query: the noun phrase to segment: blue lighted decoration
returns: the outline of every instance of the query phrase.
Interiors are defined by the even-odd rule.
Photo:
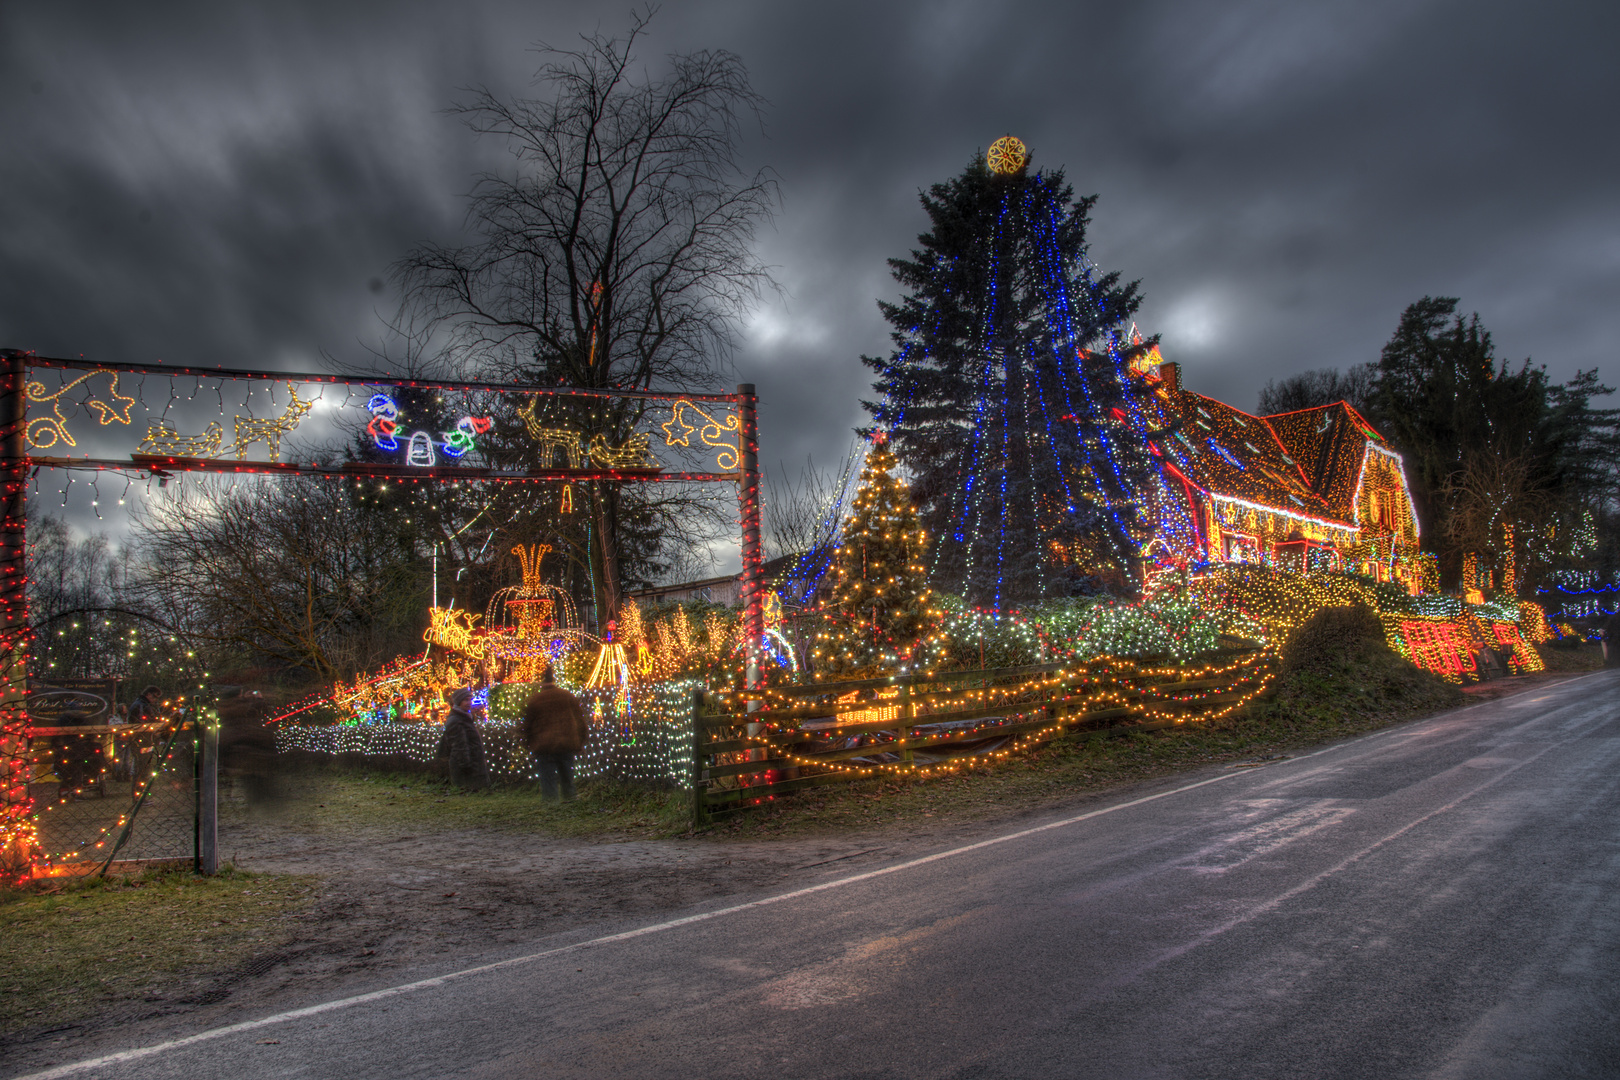
[[[441,453],[448,459],[457,460],[476,447],[476,437],[488,431],[492,425],[491,417],[462,416],[451,431],[441,433],[438,441],[426,431],[414,431],[405,442],[405,463],[418,467],[431,467],[437,464],[437,456]],[[396,401],[388,395],[380,393],[371,396],[366,406],[373,416],[366,429],[376,449],[384,453],[395,453],[401,450],[399,435],[402,414]]]
[[[869,406],[876,426],[923,459],[952,448],[957,481],[931,491],[926,523],[935,537],[930,580],[992,610],[1063,591],[1056,561],[1074,555],[1080,535],[1102,535],[1123,561],[1135,557],[1150,537],[1174,552],[1199,552],[1198,529],[1182,479],[1167,479],[1166,468],[1187,469],[1193,448],[1158,396],[1132,365],[1151,344],[1122,331],[1135,299],[1112,275],[1098,272],[1083,253],[1084,205],[1073,202],[1061,174],[1033,173],[981,190],[970,177],[939,186],[925,200],[930,213],[977,215],[983,232],[971,242],[934,245],[929,239],[895,275],[913,292],[901,304],[884,306],[898,346],[887,360],[869,362],[880,374],[881,401]],[[947,322],[959,312],[970,316],[966,327]]]
[[[379,394],[372,396],[367,407],[374,416],[367,428],[367,432],[372,438],[377,449],[386,452],[395,452],[400,448],[397,440],[393,437],[398,428],[399,411],[396,403],[388,395]]]

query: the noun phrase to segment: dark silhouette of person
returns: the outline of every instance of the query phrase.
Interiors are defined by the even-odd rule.
[[[552,800],[560,798],[572,800],[575,796],[573,769],[575,755],[583,749],[587,730],[583,707],[574,695],[556,685],[553,668],[548,664],[542,676],[542,686],[527,702],[524,712],[524,739],[538,767],[542,798]]]
[[[472,695],[469,689],[459,689],[450,696],[450,709],[435,756],[448,759],[450,781],[457,786],[466,789],[480,790],[490,787],[490,777],[482,739],[478,728],[471,715],[470,706]]]

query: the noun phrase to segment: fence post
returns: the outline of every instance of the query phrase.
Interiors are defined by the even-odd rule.
[[[693,802],[692,811],[694,829],[708,823],[708,816],[705,798],[706,794],[704,784],[704,725],[706,688],[701,686],[693,690],[691,714],[691,782]]]
[[[198,872],[211,876],[218,872],[218,760],[220,728],[216,717],[211,722],[201,719],[201,751],[199,763],[198,804]]]

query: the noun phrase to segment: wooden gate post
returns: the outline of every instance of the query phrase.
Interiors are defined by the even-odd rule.
[[[28,643],[29,636],[26,582],[26,488],[28,473],[26,431],[27,354],[14,349],[0,351],[0,879],[15,880],[29,875],[38,857],[37,836],[32,814],[26,707]]]
[[[211,876],[218,872],[218,770],[220,727],[217,715],[206,717],[200,707],[197,711],[200,739],[198,783],[196,871],[201,874]]]

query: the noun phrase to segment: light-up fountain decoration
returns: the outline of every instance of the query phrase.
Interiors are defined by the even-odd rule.
[[[512,549],[522,564],[522,584],[497,590],[486,609],[484,639],[487,656],[501,665],[496,681],[537,682],[547,664],[559,661],[565,653],[580,646],[585,636],[572,598],[561,588],[541,582],[542,557],[553,549],[548,544],[518,545]]]

